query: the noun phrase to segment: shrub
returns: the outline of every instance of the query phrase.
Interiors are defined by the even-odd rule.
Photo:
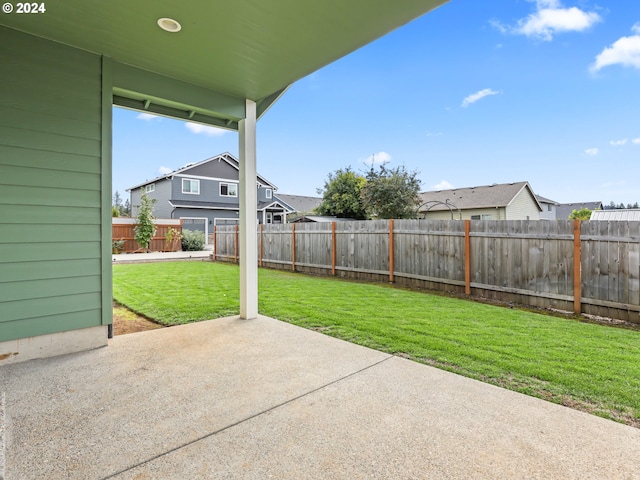
[[[205,236],[203,232],[199,231],[187,230],[183,230],[182,235],[182,251],[200,251],[204,250],[205,242]]]

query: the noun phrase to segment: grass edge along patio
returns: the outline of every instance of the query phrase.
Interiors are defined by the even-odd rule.
[[[260,269],[259,309],[262,314],[368,347],[421,362],[476,379],[634,426],[640,426],[640,332],[485,304],[467,300],[383,285],[309,276],[297,273]],[[161,264],[114,265],[114,298],[133,310],[166,325],[195,322],[238,313],[238,269],[235,265],[205,262],[173,262]]]

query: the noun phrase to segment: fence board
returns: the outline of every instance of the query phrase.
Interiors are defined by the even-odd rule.
[[[572,311],[574,307],[574,225],[572,221],[475,221],[470,221],[470,251],[469,274],[473,295],[546,308],[557,308]],[[582,222],[580,226],[581,263],[579,283],[581,290],[580,304],[583,312],[640,323],[640,222]],[[332,235],[332,223],[297,224],[295,230],[296,270],[331,275],[334,255],[336,275],[388,282],[390,264],[389,249],[390,241],[389,222],[385,220],[337,222]],[[465,284],[465,243],[464,222],[440,220],[395,220],[393,232],[394,281],[408,285],[463,293]],[[291,267],[292,228],[290,224],[264,225],[261,237],[264,264],[281,268]],[[234,227],[222,227],[218,228],[216,250],[222,258],[234,258]]]
[[[179,251],[182,249],[181,243],[178,239],[182,231],[182,225],[177,223],[165,224],[160,219],[156,224],[156,233],[152,238],[149,245],[149,250],[156,252],[160,251],[164,252]],[[124,241],[123,247],[119,249],[119,253],[129,253],[147,251],[139,246],[135,239],[135,227],[138,225],[134,223],[112,223],[112,239],[116,241],[120,240]],[[171,228],[174,232],[171,236],[171,242],[168,235]]]

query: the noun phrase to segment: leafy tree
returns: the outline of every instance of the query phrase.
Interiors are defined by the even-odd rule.
[[[345,169],[339,169],[329,174],[323,188],[316,191],[324,197],[321,203],[315,210],[319,215],[330,215],[342,218],[364,219],[366,216],[361,200],[361,192],[367,180],[364,177],[355,173],[349,166]]]
[[[112,217],[118,217],[120,216],[120,212],[118,208],[116,206],[112,206]]]
[[[138,209],[137,221],[138,225],[134,228],[135,232],[134,238],[141,248],[144,248],[148,253],[150,242],[156,232],[156,226],[154,222],[153,207],[156,201],[155,199],[150,199],[146,194],[142,194],[140,205]]]
[[[574,209],[570,215],[569,214],[569,219],[572,220],[589,220],[591,216],[592,211],[587,208],[583,208],[579,210]]]
[[[392,219],[415,218],[416,210],[419,205],[419,194],[421,182],[417,177],[418,171],[409,171],[403,166],[390,169],[382,165],[377,172],[372,166],[366,177],[367,181],[361,193],[362,202],[368,215],[373,218]]]

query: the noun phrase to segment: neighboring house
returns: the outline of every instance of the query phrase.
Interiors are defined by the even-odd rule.
[[[134,186],[128,189],[131,197],[132,216],[136,217],[143,192],[150,198],[156,200],[153,214],[158,218],[180,218],[183,222],[183,229],[204,231],[207,239],[215,224],[236,224],[239,220],[239,160],[229,153],[224,153],[197,163],[190,164],[167,174]],[[257,196],[258,222],[263,223],[286,223],[286,215],[293,210],[290,206],[275,196],[276,186],[258,174],[257,179]]]
[[[586,208],[592,211],[599,210],[603,210],[603,204],[599,200],[594,202],[570,203],[558,204],[556,209],[557,213],[557,220],[567,220],[573,211],[574,210],[580,210]]]
[[[557,220],[557,208],[559,204],[558,202],[549,199],[536,194],[536,199],[537,199],[542,208],[542,212],[540,214],[540,220]]]
[[[290,222],[295,220],[300,217],[306,215],[313,214],[316,208],[322,203],[322,197],[317,197],[282,194],[278,194],[278,198],[284,202],[293,209],[293,212],[289,214],[288,218]]]
[[[592,221],[640,221],[640,209],[608,209],[606,210],[596,210],[592,211],[590,219]]]
[[[420,193],[420,200],[421,204],[418,208],[419,218],[436,219],[508,220],[540,220],[542,208],[528,182],[518,182],[516,183],[500,184],[426,192]]]

